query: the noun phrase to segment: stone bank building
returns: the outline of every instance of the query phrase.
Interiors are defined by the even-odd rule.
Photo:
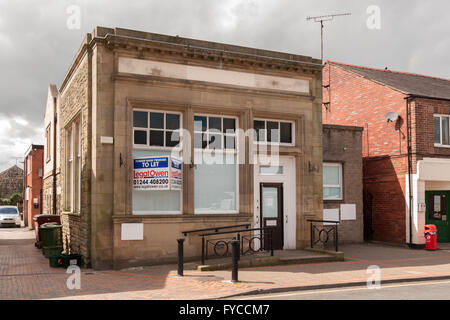
[[[86,263],[97,269],[177,261],[177,240],[184,230],[248,223],[257,228],[266,217],[261,214],[260,204],[267,206],[268,215],[277,219],[279,249],[304,248],[309,242],[307,219],[322,219],[322,69],[321,61],[303,56],[129,30],[98,27],[85,37],[58,91],[50,90],[46,123],[49,128],[49,150],[55,140],[57,165],[46,165],[46,207],[54,206],[61,215],[64,233],[73,251],[80,251]],[[185,243],[185,255],[189,260],[200,256],[200,239],[188,236]],[[201,161],[205,155],[228,160],[223,164]],[[279,162],[270,156],[279,152]],[[171,179],[160,179],[169,172]],[[57,177],[52,183],[52,169]]]

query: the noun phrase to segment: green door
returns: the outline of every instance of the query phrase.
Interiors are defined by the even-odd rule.
[[[448,215],[448,211],[450,207],[450,191],[426,191],[425,196],[426,194],[426,224],[431,224],[436,225],[437,229],[437,238],[438,242],[450,242],[449,228]]]

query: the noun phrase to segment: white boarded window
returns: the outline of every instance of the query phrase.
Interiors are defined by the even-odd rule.
[[[194,159],[194,206],[196,214],[205,214],[238,213],[238,195],[239,167],[237,163],[238,148],[236,132],[238,125],[238,120],[234,117],[224,117],[213,115],[194,115],[194,146],[195,150]]]
[[[338,163],[323,163],[323,200],[343,200],[342,175],[342,164]]]

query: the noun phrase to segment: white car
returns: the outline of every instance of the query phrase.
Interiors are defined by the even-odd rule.
[[[20,227],[21,225],[21,217],[17,207],[13,206],[0,206],[0,226],[11,226]]]

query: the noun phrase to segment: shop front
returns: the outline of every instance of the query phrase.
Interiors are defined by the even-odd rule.
[[[442,158],[425,158],[417,162],[417,174],[412,175],[412,190],[415,201],[413,202],[412,227],[413,243],[425,244],[424,231],[424,226],[430,224],[437,226],[437,241],[441,243],[446,243],[450,242],[450,228],[448,220],[450,204],[450,171],[447,169],[450,168],[450,159]],[[408,216],[406,221],[409,221]],[[409,225],[407,223],[407,230]]]

